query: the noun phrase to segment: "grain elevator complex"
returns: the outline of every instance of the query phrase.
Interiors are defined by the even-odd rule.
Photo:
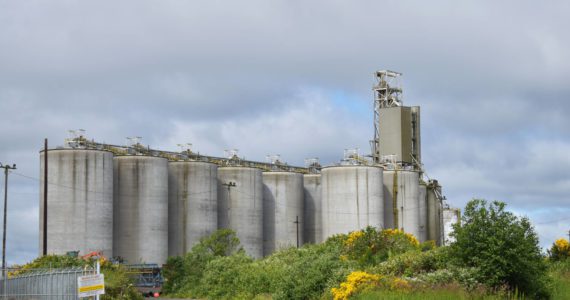
[[[437,180],[428,179],[422,164],[420,125],[420,108],[403,106],[399,72],[377,71],[374,88],[374,137],[371,143],[371,155],[361,156],[357,149],[347,149],[340,163],[322,167],[316,159],[307,159],[304,167],[291,166],[282,162],[278,156],[269,156],[266,162],[249,161],[239,157],[236,151],[228,151],[225,157],[201,155],[186,148],[179,152],[163,151],[143,146],[136,138],[126,145],[113,145],[87,140],[81,132],[66,140],[64,146],[40,152],[40,172],[43,183],[47,174],[47,214],[44,214],[44,187],[40,188],[40,252],[43,247],[44,215],[47,215],[47,253],[64,254],[71,250],[86,253],[101,251],[106,257],[117,257],[129,264],[147,263],[164,264],[168,256],[181,255],[189,251],[202,238],[221,228],[235,230],[246,253],[255,258],[260,258],[282,248],[322,242],[333,235],[371,227],[401,229],[416,236],[421,242],[431,240],[440,245],[446,242],[451,223],[458,221],[459,211],[448,207]]]

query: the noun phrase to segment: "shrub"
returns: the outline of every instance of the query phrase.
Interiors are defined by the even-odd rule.
[[[531,297],[547,297],[546,280],[546,265],[539,248],[537,234],[527,218],[519,218],[509,212],[505,211],[505,203],[495,201],[489,204],[484,200],[475,200],[468,202],[462,218],[462,222],[454,225],[454,231],[451,235],[455,238],[455,242],[451,244],[451,254],[457,265],[469,268],[475,268],[479,269],[478,280],[497,290],[506,284],[512,290],[518,290]]]
[[[554,261],[559,261],[564,260],[570,258],[570,246],[569,241],[563,238],[560,238],[554,242],[550,250],[549,251],[550,259]]]
[[[399,276],[414,277],[420,274],[432,272],[436,270],[446,268],[448,259],[449,248],[442,247],[430,251],[422,252],[413,251],[394,256],[390,258],[386,261],[374,267],[374,271],[381,274]]]
[[[234,254],[241,251],[239,240],[234,231],[227,229],[216,230],[212,235],[201,239],[199,243],[194,246],[190,252],[180,257],[169,257],[162,271],[165,282],[163,288],[163,292],[167,294],[179,294],[187,296],[193,295],[202,277],[207,264],[216,258]]]
[[[356,271],[348,275],[346,281],[341,283],[339,288],[333,288],[331,290],[334,300],[343,300],[347,299],[354,294],[365,288],[373,286],[378,284],[381,277],[378,275],[371,274],[364,272],[360,271]]]
[[[211,299],[225,299],[236,298],[251,299],[256,293],[255,286],[250,285],[251,281],[247,280],[250,274],[247,270],[253,261],[251,257],[247,256],[243,251],[234,255],[225,257],[220,257],[209,262],[206,267],[197,289],[197,296],[207,297]]]
[[[128,273],[126,268],[122,265],[116,264],[104,263],[101,267],[101,271],[105,277],[105,294],[100,298],[103,300],[108,300],[121,299],[128,300],[143,299],[142,295],[137,290],[134,286],[131,278]]]
[[[414,236],[397,229],[389,229],[378,231],[374,228],[369,226],[363,230],[350,232],[343,242],[343,251],[342,258],[356,261],[362,267],[374,265],[386,260],[392,256],[414,250],[419,250],[419,242]]]

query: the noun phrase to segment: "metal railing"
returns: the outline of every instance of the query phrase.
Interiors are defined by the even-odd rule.
[[[97,272],[92,268],[68,268],[66,269],[34,269],[30,270],[14,269],[7,269],[7,280],[0,279],[0,299],[51,299],[74,300],[78,299],[78,276],[92,275]]]

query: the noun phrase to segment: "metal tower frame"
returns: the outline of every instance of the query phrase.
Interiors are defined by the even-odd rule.
[[[387,70],[382,70],[375,73],[376,84],[373,86],[374,96],[374,138],[371,142],[372,154],[374,163],[381,163],[380,150],[380,132],[379,128],[380,124],[380,109],[385,108],[402,106],[403,104],[402,90],[400,77],[403,73]]]

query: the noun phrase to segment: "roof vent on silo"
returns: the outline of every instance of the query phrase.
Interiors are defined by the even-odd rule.
[[[75,129],[71,130],[68,130],[69,137],[64,140],[64,148],[72,148],[74,149],[85,148],[86,144],[85,134],[85,130],[83,129]]]
[[[357,165],[368,165],[371,163],[364,157],[359,155],[359,148],[353,148],[351,149],[345,149],[344,152],[344,158],[341,160],[340,165],[346,166]]]
[[[273,171],[277,171],[283,169],[280,167],[284,165],[284,164],[280,159],[280,155],[278,154],[274,154],[270,155],[267,155],[266,157],[266,161],[269,165],[270,163],[270,169]]]
[[[315,157],[317,158],[309,158],[305,159],[305,167],[308,168],[310,173],[319,173],[322,167],[319,161],[319,158]]]
[[[238,155],[238,149],[228,149],[224,150],[224,157],[228,159],[225,161],[226,165],[231,166],[239,166],[242,164],[242,160]]]

